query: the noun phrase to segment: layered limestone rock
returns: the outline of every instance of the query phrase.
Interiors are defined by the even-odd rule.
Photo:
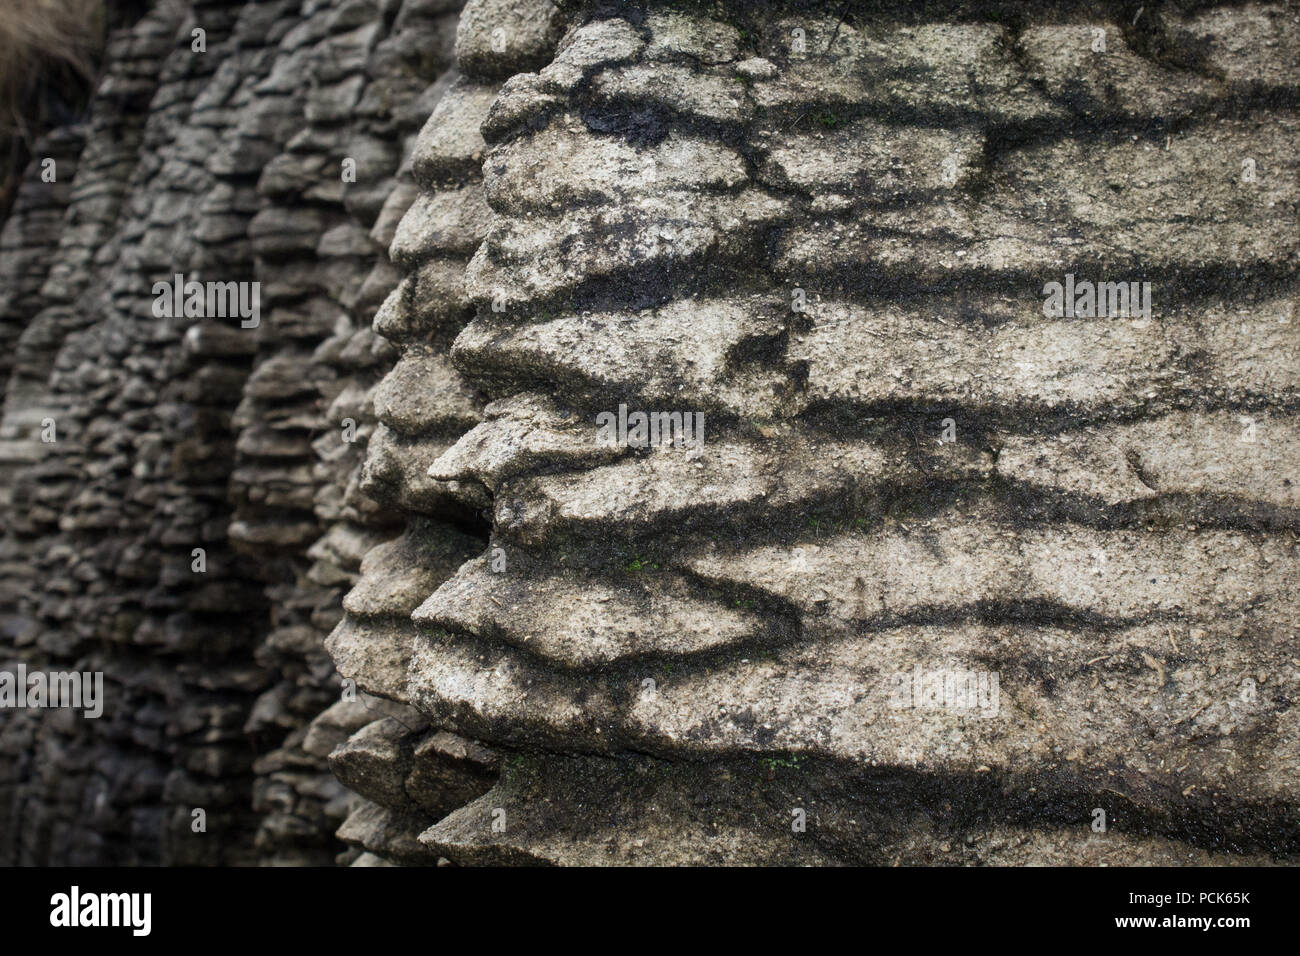
[[[493,214],[464,279],[474,316],[451,347],[451,365],[490,401],[481,422],[419,470],[438,443],[369,456],[412,501],[448,494],[491,515],[491,543],[413,611],[418,637],[345,619],[330,646],[441,728],[507,750],[498,786],[419,836],[431,852],[458,863],[896,862],[911,863],[1222,863],[1284,859],[1298,852],[1295,570],[1297,203],[1295,76],[1300,20],[1292,5],[1037,10],[1013,4],[921,12],[900,4],[828,15],[806,5],[566,5],[564,33],[549,64],[508,79],[486,113],[483,194]],[[391,250],[414,267],[471,218],[460,193],[427,191]],[[1123,315],[1045,309],[1051,283],[1138,283]],[[704,416],[703,442],[637,444],[634,412]],[[441,362],[405,374],[444,395]],[[633,440],[602,441],[620,408]]]
[[[481,172],[486,148],[480,129],[505,77],[521,64],[546,62],[559,36],[560,15],[550,2],[471,2],[461,15],[455,43],[457,75],[422,128],[411,152],[410,168],[418,193],[391,236],[390,259],[405,274],[375,315],[374,331],[401,351],[399,360],[371,394],[376,424],[367,447],[360,488],[407,518],[405,533],[366,555],[360,580],[344,600],[344,617],[327,644],[340,672],[367,692],[402,706],[410,703],[407,673],[418,636],[410,616],[423,599],[485,548],[483,508],[488,500],[429,474],[430,466],[483,418],[483,398],[449,361],[450,347],[474,312],[465,291],[465,273],[471,256],[484,238],[491,213],[484,196]],[[406,706],[401,713],[362,728],[330,759],[336,774],[367,800],[351,813],[339,835],[365,852],[358,862],[429,863],[439,858],[418,840],[423,830],[489,789],[499,767],[498,755]]]
[[[1292,3],[860,4],[502,0],[194,0],[116,12],[87,114],[32,147],[60,170],[52,183],[31,166],[0,234],[0,379],[7,389],[0,429],[0,666],[103,672],[104,717],[28,709],[0,714],[0,862],[351,864],[1198,864],[1293,862],[1300,851],[1295,465],[1300,458],[1296,334],[1300,11]],[[156,313],[152,283],[173,278],[260,283],[260,318]]]
[[[373,424],[370,392],[395,355],[369,328],[372,313],[397,280],[384,252],[413,192],[401,163],[418,129],[449,83],[458,3],[413,3],[382,9],[352,4],[325,5],[300,18],[263,89],[297,97],[304,123],[260,173],[257,192],[264,199],[248,230],[259,275],[266,276],[268,321],[258,338],[258,359],[233,420],[240,432],[230,485],[236,508],[229,534],[238,551],[257,563],[266,583],[272,626],[254,657],[277,680],[256,700],[246,730],[284,738],[282,745],[257,759],[253,809],[263,815],[257,840],[261,860],[282,864],[330,862],[339,847],[332,833],[345,817],[350,798],[328,769],[328,753],[352,731],[377,716],[368,700],[349,691],[341,702],[339,682],[322,642],[340,617],[342,593],[356,580],[364,552],[395,532],[394,517],[360,490],[356,473]],[[307,725],[327,708],[329,715],[312,734]]]
[[[0,860],[13,863],[323,863],[345,848],[334,835],[353,797],[328,770],[328,753],[355,730],[386,713],[383,703],[349,692],[346,701],[322,644],[370,546],[398,532],[396,517],[359,491],[354,476],[368,431],[368,391],[394,358],[369,328],[371,314],[397,280],[384,252],[412,191],[400,167],[412,139],[448,84],[459,3],[285,0],[151,5],[116,13],[86,118],[40,142],[3,234],[5,288],[0,313],[8,362],[0,464],[5,480],[2,659],[34,669],[100,671],[106,685],[101,719],[66,711],[6,711],[0,742]],[[158,310],[153,284],[184,280],[257,284],[257,313]],[[44,157],[56,159],[56,180],[41,178]],[[352,411],[356,420],[344,432],[337,413]]]
[[[184,349],[182,327],[151,314],[151,283],[162,271],[223,254],[193,239],[203,213],[185,200],[215,187],[217,174],[203,163],[221,142],[216,131],[197,122],[190,104],[209,83],[218,59],[175,54],[187,11],[169,6],[116,29],[108,42],[104,75],[91,101],[83,149],[37,314],[25,316],[5,405],[5,437],[31,444],[30,464],[15,477],[5,521],[7,643],[28,667],[104,673],[105,707],[98,721],[69,711],[21,711],[15,724],[29,726],[17,749],[10,746],[14,724],[6,723],[7,859],[18,862],[157,862],[179,827],[183,801],[208,813],[213,827],[240,834],[253,824],[250,811],[236,796],[248,769],[239,735],[240,696],[257,676],[240,664],[238,649],[251,637],[248,624],[226,610],[260,604],[221,546],[224,487],[213,464],[228,454],[222,405],[236,395],[245,370],[238,350],[197,355]],[[238,18],[234,10],[218,10],[206,21],[211,48],[239,58]],[[237,839],[222,847],[210,843],[211,859],[245,860]],[[211,576],[190,574],[191,551],[198,548],[210,564]],[[241,54],[255,58],[264,38]]]

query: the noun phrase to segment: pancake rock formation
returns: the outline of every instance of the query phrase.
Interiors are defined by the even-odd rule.
[[[0,234],[5,403],[0,426],[0,667],[104,673],[104,715],[95,721],[63,708],[0,711],[0,862],[420,865],[1078,865],[1295,863],[1300,856],[1300,475],[1300,4],[1270,3],[799,2],[532,0],[193,0],[116,13],[82,117],[42,131]],[[240,286],[217,315],[210,284],[190,302],[187,280]]]

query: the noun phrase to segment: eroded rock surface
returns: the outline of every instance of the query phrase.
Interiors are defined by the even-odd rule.
[[[487,416],[428,469],[468,504],[487,505],[504,571],[485,553],[428,596],[413,615],[420,634],[405,673],[407,698],[432,721],[511,751],[496,789],[423,833],[421,841],[455,862],[904,862],[949,863],[1256,862],[1294,855],[1298,770],[1295,491],[1297,188],[1294,81],[1275,65],[1297,51],[1300,23],[1293,5],[1042,11],[1005,4],[951,12],[889,6],[835,18],[799,5],[648,6],[635,12],[574,5],[552,63],[509,80],[487,115],[483,190],[494,215],[466,276],[476,315],[453,344],[451,361],[492,400]],[[598,440],[598,415],[620,408],[705,415],[702,447],[609,447]],[[1151,283],[1151,314],[1078,318],[1044,312],[1045,283],[1078,280]]]
[[[579,0],[284,0],[160,5],[115,28],[86,118],[38,145],[70,172],[52,185],[30,171],[0,235],[3,513],[0,651],[26,665],[104,670],[111,707],[99,723],[56,711],[7,714],[0,736],[0,861],[453,864],[1209,864],[1295,862],[1300,758],[1297,563],[1300,354],[1297,350],[1300,10],[1292,3],[1020,4],[590,3]],[[262,282],[262,324],[150,315],[150,283],[174,272]],[[1050,314],[1048,282],[1136,283],[1126,315]],[[641,412],[703,421],[702,442],[613,441],[601,421]],[[207,55],[188,47],[197,24],[208,29]],[[207,835],[191,830],[193,808],[208,807]]]
[[[113,13],[100,76],[80,123],[55,130],[34,148],[33,165],[0,237],[5,285],[0,307],[7,383],[0,447],[4,484],[2,652],[5,665],[104,673],[104,714],[96,720],[65,711],[4,711],[0,738],[0,860],[12,863],[329,863],[346,848],[334,835],[356,798],[327,769],[330,750],[392,708],[342,687],[322,644],[369,549],[401,532],[400,519],[360,491],[357,473],[372,424],[369,391],[396,356],[370,329],[372,313],[398,280],[384,252],[414,191],[402,164],[421,125],[450,83],[459,3],[285,1],[144,4]],[[190,280],[260,284],[260,316],[159,314],[152,285],[179,273]],[[56,160],[56,181],[41,179],[42,157]]]

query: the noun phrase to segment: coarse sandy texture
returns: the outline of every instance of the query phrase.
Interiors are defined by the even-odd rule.
[[[1298,851],[1297,596],[1297,232],[1296,76],[1300,29],[1295,6],[1106,5],[849,5],[842,20],[799,4],[565,5],[566,30],[549,65],[507,79],[484,121],[483,193],[492,214],[464,280],[475,314],[451,347],[451,364],[490,400],[482,422],[427,461],[413,449],[399,485],[449,494],[491,515],[491,546],[419,603],[416,636],[344,623],[330,641],[337,658],[380,644],[401,648],[375,676],[439,726],[508,750],[497,787],[419,837],[451,862],[656,863],[1231,863],[1287,859]],[[1043,314],[1045,283],[1090,280],[1151,283],[1150,317],[1056,318]],[[705,414],[703,447],[614,448],[597,442],[597,415],[618,409]],[[464,199],[430,191],[411,233],[464,219]],[[998,693],[992,713],[961,706],[965,679]]]

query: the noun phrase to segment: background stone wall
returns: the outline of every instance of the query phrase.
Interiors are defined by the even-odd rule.
[[[383,253],[404,206],[402,158],[450,79],[458,3],[293,2],[158,4],[112,30],[85,119],[42,140],[3,232],[5,290],[0,305],[7,378],[0,458],[4,476],[2,656],[35,668],[104,671],[108,700],[101,720],[55,711],[6,712],[0,732],[0,861],[15,863],[321,863],[345,849],[333,833],[346,813],[348,794],[326,768],[327,743],[304,748],[308,721],[341,697],[337,677],[321,646],[363,554],[395,520],[347,479],[366,437],[348,445],[330,416],[393,358],[369,330],[373,310],[396,281]],[[261,325],[242,329],[237,318],[154,318],[152,285],[179,272],[188,279],[260,282]],[[42,183],[36,159],[55,158],[57,182]],[[57,441],[40,441],[41,421],[55,420]],[[206,832],[193,832],[195,808],[206,812]],[[205,549],[206,571],[194,572],[194,548]],[[349,705],[368,715],[364,696]]]

